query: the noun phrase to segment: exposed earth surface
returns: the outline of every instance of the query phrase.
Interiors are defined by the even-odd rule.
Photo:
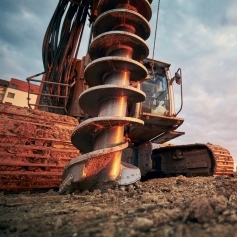
[[[81,193],[76,192],[72,195],[59,195],[55,190],[48,190],[44,192],[26,192],[18,194],[12,194],[0,193],[0,236],[20,236],[24,237],[45,236],[69,236],[73,237],[80,236],[122,237],[131,236],[153,236],[176,237],[189,237],[193,236],[208,237],[218,237],[220,236],[237,237],[237,175],[231,176],[203,177],[197,177],[187,178],[183,176],[150,180],[145,182],[140,182],[140,188],[134,190],[122,191],[118,189],[113,190],[109,189],[107,193],[102,193],[98,190],[91,192],[85,191]]]

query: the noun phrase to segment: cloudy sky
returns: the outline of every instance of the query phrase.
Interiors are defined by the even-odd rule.
[[[161,0],[158,30],[156,43],[155,58],[172,63],[171,68],[172,75],[181,66],[183,73],[184,107],[179,116],[185,118],[185,123],[178,129],[185,132],[185,135],[171,142],[176,144],[197,143],[204,143],[208,142],[226,147],[233,156],[237,166],[237,127],[236,123],[237,115],[236,107],[237,103],[237,13],[237,0]],[[54,0],[0,0],[0,78],[8,81],[12,77],[24,80],[29,76],[43,71],[41,51],[44,34],[58,1]],[[86,54],[87,42],[89,29],[87,27],[78,58]],[[155,29],[155,20],[158,0],[153,0],[152,7],[154,16],[150,22],[153,30]],[[148,41],[151,53],[153,48],[154,31]],[[179,89],[176,85],[177,108],[179,108]]]

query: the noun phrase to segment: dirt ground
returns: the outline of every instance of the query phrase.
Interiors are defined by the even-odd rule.
[[[106,193],[101,193],[98,189],[91,193],[86,191],[72,195],[59,195],[56,191],[50,190],[46,192],[27,192],[19,194],[7,194],[1,193],[0,198],[0,236],[20,236],[24,237],[45,236],[69,236],[73,237],[80,236],[122,237],[137,236],[192,237],[190,236],[211,237],[237,237],[237,176],[198,177],[188,178],[181,176],[176,177],[150,180],[142,183],[140,189],[125,191],[117,190],[110,190]]]

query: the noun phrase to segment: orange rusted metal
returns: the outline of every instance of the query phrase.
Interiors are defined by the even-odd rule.
[[[72,146],[70,139],[72,129],[78,124],[77,120],[71,117],[59,115],[37,110],[30,110],[26,108],[4,104],[0,104],[0,118],[1,122],[0,127],[0,190],[7,191],[15,191],[36,189],[45,188],[54,188],[60,185],[63,168],[72,158],[79,155],[79,151]]]
[[[124,134],[125,127],[135,124],[144,124],[141,119],[134,118],[127,116],[127,109],[130,102],[136,103],[145,100],[145,95],[142,91],[131,86],[131,82],[136,82],[144,80],[147,76],[147,68],[139,62],[147,57],[149,53],[149,49],[145,41],[150,36],[150,30],[148,22],[150,20],[152,12],[150,3],[145,0],[124,2],[123,0],[118,1],[104,0],[100,0],[98,4],[98,16],[94,24],[94,38],[89,48],[89,53],[91,61],[85,69],[84,74],[85,80],[90,88],[82,93],[79,98],[79,106],[90,116],[95,118],[90,118],[83,122],[74,129],[72,136],[72,143],[85,154],[84,154],[72,164],[65,167],[63,178],[63,182],[58,192],[63,193],[77,189],[83,190],[84,189],[92,190],[96,188],[103,189],[104,183],[112,182],[125,185],[135,183],[140,177],[140,173],[136,167],[132,168],[127,166],[124,170],[131,168],[131,176],[129,182],[124,182],[121,165],[121,150],[119,149],[111,155],[111,151],[103,155],[103,162],[101,162],[100,154],[102,150],[118,146],[126,142]],[[93,161],[93,165],[89,164]],[[137,171],[139,175],[135,175]],[[93,155],[89,160],[92,153]]]

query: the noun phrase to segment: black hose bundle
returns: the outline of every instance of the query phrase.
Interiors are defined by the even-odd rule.
[[[84,27],[88,13],[90,2],[89,0],[75,0],[71,2],[67,0],[60,0],[57,6],[46,31],[43,43],[42,52],[43,63],[45,71],[45,81],[54,82],[52,83],[44,83],[42,93],[53,95],[54,96],[41,96],[40,104],[47,104],[47,111],[62,114],[67,113],[66,109],[69,95],[69,86],[73,81],[75,77],[75,64],[78,51],[83,32]]]

